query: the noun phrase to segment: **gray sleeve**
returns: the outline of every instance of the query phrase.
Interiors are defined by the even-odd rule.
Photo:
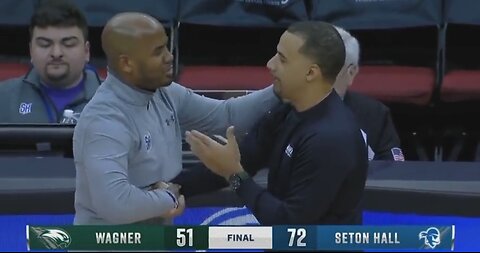
[[[169,89],[174,97],[175,105],[178,110],[179,123],[182,129],[182,135],[187,130],[197,130],[211,134],[218,134],[225,135],[226,128],[231,125],[235,126],[236,130],[236,135],[240,136],[247,132],[260,118],[274,106],[280,104],[280,101],[274,93],[272,86],[259,90],[247,95],[226,100],[220,100],[208,98],[195,93],[193,91],[173,82]]]
[[[134,170],[135,168],[128,168],[128,154],[135,148],[133,139],[125,124],[117,119],[112,118],[110,119],[97,119],[89,124],[85,124],[83,146],[81,162],[84,163],[87,185],[95,212],[104,219],[113,224],[124,224],[131,223],[157,217],[174,208],[174,202],[170,196],[163,190],[157,190],[151,191],[143,190],[134,185],[130,184],[128,177],[128,170]]]

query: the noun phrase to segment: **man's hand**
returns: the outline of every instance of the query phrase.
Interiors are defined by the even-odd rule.
[[[173,208],[161,216],[161,217],[166,218],[172,218],[182,214],[185,208],[185,200],[184,196],[180,194],[181,185],[176,184],[172,183],[168,183],[161,181],[160,181],[151,186],[153,187],[149,190],[162,189],[167,190],[174,194],[174,195],[178,202],[178,204],[177,208]]]
[[[227,139],[220,136],[214,136],[226,144],[221,144],[209,137],[195,130],[186,132],[186,140],[189,144],[193,153],[213,172],[227,179],[233,174],[244,170],[243,169],[240,162],[241,158],[238,145],[234,133],[234,127],[230,126],[226,132]]]
[[[149,190],[162,189],[168,190],[172,193],[173,193],[176,198],[177,198],[181,195],[180,194],[181,185],[180,185],[173,183],[169,183],[161,181],[157,182],[158,183],[153,184]]]
[[[172,183],[168,183],[168,187],[166,188],[164,188],[174,194],[175,198],[178,200],[181,195],[180,192],[181,186],[177,184]]]
[[[180,195],[177,199],[179,204],[177,208],[173,208],[169,211],[162,215],[161,217],[166,218],[173,218],[182,214],[185,208],[185,199],[183,195]]]
[[[168,188],[169,184],[168,183],[163,181],[160,181],[156,183],[151,185],[149,189],[149,191],[151,191],[157,189],[164,189]]]

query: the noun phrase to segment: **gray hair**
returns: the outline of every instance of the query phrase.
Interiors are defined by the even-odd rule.
[[[344,65],[347,66],[351,64],[357,65],[359,64],[360,52],[360,48],[358,40],[348,32],[342,28],[335,26],[334,26],[337,31],[340,35],[344,43],[345,47],[345,61]]]

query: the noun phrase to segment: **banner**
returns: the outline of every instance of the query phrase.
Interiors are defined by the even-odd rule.
[[[347,29],[379,29],[408,27],[427,26],[435,26],[442,23],[442,1],[436,0],[337,0],[333,1],[312,1],[313,5],[312,12],[312,19],[330,22]]]
[[[226,1],[212,0],[180,0],[180,22],[198,24],[224,26],[246,26],[269,27],[285,27],[293,22],[303,20],[308,20],[307,10],[303,0],[230,0]]]
[[[305,250],[449,250],[454,250],[455,226],[272,226],[132,226],[67,226],[51,227],[27,226],[28,250],[192,250],[221,249],[227,250],[238,249],[259,249],[292,251]]]

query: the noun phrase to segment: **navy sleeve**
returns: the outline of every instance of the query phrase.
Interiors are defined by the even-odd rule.
[[[202,163],[197,165],[189,168],[183,169],[181,173],[170,182],[172,182],[181,185],[181,193],[187,198],[192,196],[206,193],[216,191],[228,186],[227,181],[222,177],[215,174],[208,169]]]
[[[310,224],[317,221],[326,214],[349,170],[354,167],[355,155],[343,149],[343,145],[353,143],[344,139],[352,137],[316,133],[299,145],[294,152],[293,156],[292,173],[286,186],[279,186],[288,188],[285,198],[281,200],[270,193],[258,185],[251,179],[245,181],[237,192],[240,197],[252,211],[262,225],[287,224]]]

